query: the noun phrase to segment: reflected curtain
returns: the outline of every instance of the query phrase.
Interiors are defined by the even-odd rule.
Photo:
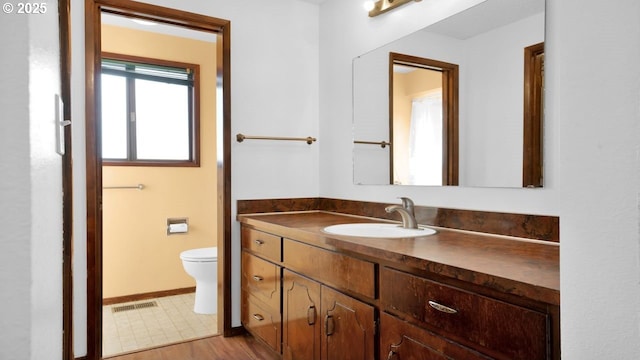
[[[412,105],[410,126],[409,143],[410,148],[409,155],[409,185],[442,185],[442,95],[440,91],[423,97],[412,99]]]

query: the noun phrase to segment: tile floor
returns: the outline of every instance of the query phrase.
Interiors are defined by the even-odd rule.
[[[103,353],[104,357],[183,341],[217,334],[217,315],[201,315],[193,312],[193,306],[195,299],[195,293],[171,296],[120,304],[109,305],[103,307]],[[155,301],[157,306],[117,312],[112,311],[113,307],[146,302]]]

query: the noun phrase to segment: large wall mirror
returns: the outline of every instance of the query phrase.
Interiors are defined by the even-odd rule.
[[[543,132],[542,127],[545,0],[488,0],[462,12],[358,57],[353,60],[354,184],[439,186],[452,185],[471,187],[542,187]]]

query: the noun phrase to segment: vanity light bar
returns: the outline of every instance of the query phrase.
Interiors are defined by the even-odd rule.
[[[389,11],[393,9],[413,1],[418,2],[422,0],[376,0],[373,9],[369,11],[369,17],[374,17]]]

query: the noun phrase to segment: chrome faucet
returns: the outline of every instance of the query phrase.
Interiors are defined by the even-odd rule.
[[[417,220],[415,218],[414,208],[414,204],[412,200],[405,197],[401,197],[402,205],[391,205],[386,207],[385,210],[388,213],[397,212],[401,215],[402,219],[402,227],[407,228],[414,229],[418,228]]]

